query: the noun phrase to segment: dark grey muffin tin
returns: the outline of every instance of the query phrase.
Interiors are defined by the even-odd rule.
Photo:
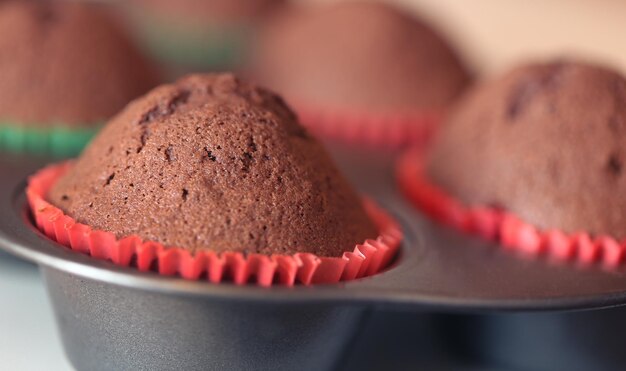
[[[0,248],[39,265],[48,289],[66,351],[73,365],[79,370],[182,369],[188,370],[213,369],[331,370],[337,368],[346,349],[357,339],[368,313],[374,308],[410,311],[450,312],[458,317],[466,313],[480,314],[489,320],[494,312],[595,309],[626,304],[626,274],[623,270],[608,272],[601,269],[549,264],[542,260],[528,261],[502,251],[499,247],[433,224],[402,199],[394,184],[392,155],[378,154],[335,146],[333,152],[344,171],[360,190],[375,199],[400,221],[405,235],[400,254],[390,268],[376,276],[334,285],[263,288],[182,280],[120,267],[73,252],[50,241],[33,227],[24,198],[25,178],[43,165],[43,161],[4,156],[0,162]],[[456,331],[452,349],[458,353],[498,363],[497,352],[501,352],[511,367],[519,366],[512,350],[522,346],[514,342],[515,330],[505,336],[511,347],[493,332],[481,334],[484,347],[476,350],[457,338],[463,331]],[[572,313],[558,314],[561,320],[576,322],[559,345],[565,347],[578,326],[611,326],[615,316],[603,322],[605,311],[587,312],[597,320],[580,322]],[[541,332],[542,314],[528,314],[526,328]],[[486,357],[479,351],[490,348],[490,340],[501,345]],[[465,340],[471,339],[478,330],[467,331]],[[622,362],[621,352],[614,352],[615,362]],[[518,361],[529,362],[523,351]],[[582,351],[567,358],[582,356]],[[624,310],[617,310],[625,320]],[[508,316],[498,315],[499,320]]]

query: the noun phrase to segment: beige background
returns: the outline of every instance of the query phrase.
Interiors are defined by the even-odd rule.
[[[387,0],[416,11],[451,38],[479,73],[491,73],[495,71],[505,69],[512,64],[531,59],[546,59],[562,56],[574,56],[602,62],[619,68],[626,74],[626,0]],[[340,0],[320,0],[324,1],[342,1]]]

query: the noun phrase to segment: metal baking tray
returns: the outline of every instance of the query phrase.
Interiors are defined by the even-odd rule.
[[[264,288],[192,281],[140,272],[73,252],[50,241],[32,226],[23,192],[26,177],[44,164],[42,160],[2,158],[0,167],[0,248],[39,265],[49,292],[66,352],[78,370],[139,369],[269,369],[330,370],[336,368],[342,354],[354,341],[371,308],[462,313],[492,313],[496,311],[531,311],[595,309],[620,305],[626,302],[626,272],[550,264],[541,260],[525,260],[504,251],[497,246],[434,224],[408,204],[397,190],[393,176],[393,154],[333,146],[332,151],[339,164],[358,189],[376,200],[400,221],[405,233],[400,254],[390,268],[375,276],[333,285]]]

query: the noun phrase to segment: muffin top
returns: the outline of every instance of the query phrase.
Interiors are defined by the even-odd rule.
[[[431,154],[426,170],[434,182],[468,204],[487,204],[511,211],[527,221],[543,229],[556,228],[569,232],[586,231],[596,235],[608,234],[617,238],[626,237],[626,95],[626,81],[619,73],[604,67],[572,61],[563,61],[553,63],[525,65],[476,88],[465,97],[449,118]]]
[[[444,39],[422,21],[415,19],[390,5],[379,2],[347,1],[308,10],[298,9],[283,13],[267,26],[259,37],[251,57],[250,71],[256,78],[284,95],[289,101],[333,109],[342,108],[381,112],[412,111],[424,109],[439,109],[448,105],[468,83],[468,73],[455,53]]]
[[[359,198],[334,165],[322,146],[299,125],[295,116],[278,96],[227,73],[188,76],[173,84],[159,87],[129,105],[106,125],[64,177],[58,180],[48,195],[50,201],[78,221],[98,229],[111,231],[119,237],[133,235],[194,251],[205,249],[263,254],[306,252],[327,256],[337,256],[378,233],[363,209]]]
[[[72,126],[88,124],[108,118],[121,109],[130,100],[147,91],[158,83],[154,67],[140,54],[119,25],[98,6],[70,1],[29,1],[8,0],[0,2],[0,122],[5,120],[19,124],[61,124]]]

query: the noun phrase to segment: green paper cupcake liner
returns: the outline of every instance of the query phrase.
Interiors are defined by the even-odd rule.
[[[144,9],[127,6],[126,14],[140,41],[148,52],[157,59],[172,65],[191,68],[231,69],[236,67],[244,60],[246,49],[254,32],[254,23],[250,22],[229,23],[224,24],[189,22],[171,17],[167,15],[151,12]]]
[[[74,156],[78,154],[98,131],[101,126],[100,124],[87,127],[68,127],[57,125],[47,127],[39,126],[26,126],[2,122],[0,125],[0,151],[4,151],[14,153],[24,153],[40,155],[50,155],[58,158]]]
[[[242,60],[249,33],[243,29],[223,31],[218,34],[209,31],[201,32],[187,32],[159,27],[146,27],[143,31],[143,41],[152,54],[162,60],[172,63],[191,66],[224,68],[237,66]]]

